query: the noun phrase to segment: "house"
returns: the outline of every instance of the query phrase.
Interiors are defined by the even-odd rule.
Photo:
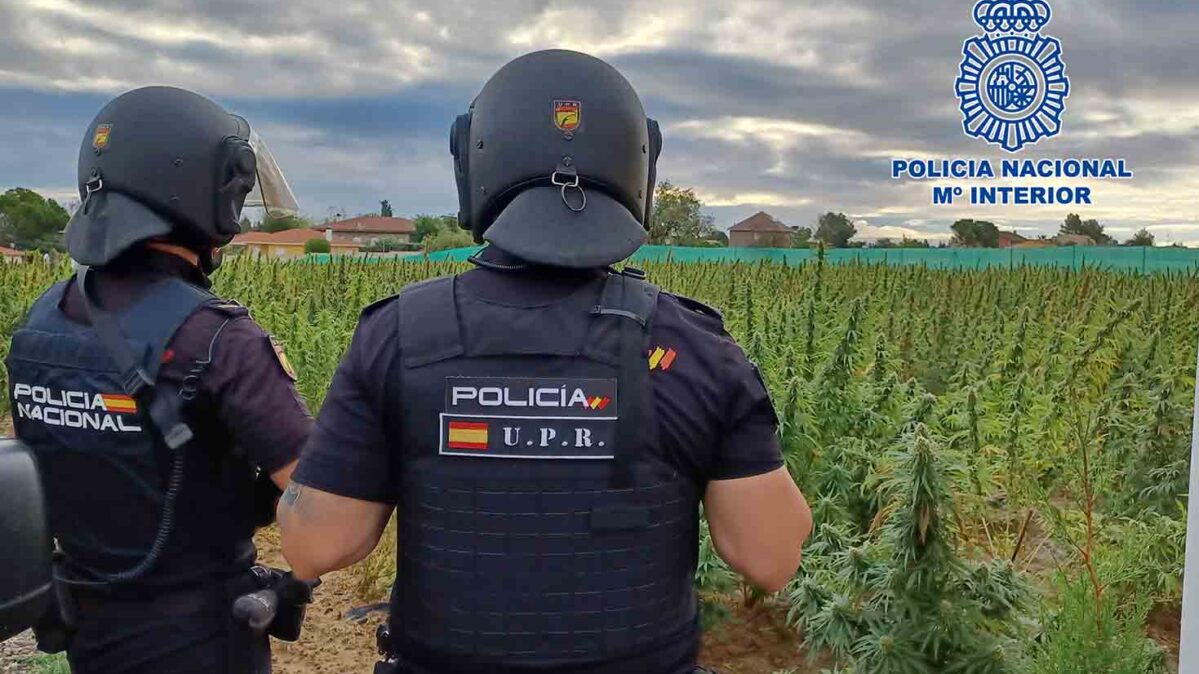
[[[230,253],[245,253],[255,257],[290,259],[301,257],[305,254],[305,244],[312,239],[328,239],[333,235],[308,228],[299,228],[270,233],[257,231],[240,234],[234,237],[230,244]],[[331,253],[336,256],[357,253],[358,244],[330,241]]]
[[[0,247],[0,259],[4,262],[23,262],[26,254],[21,251],[1,246]]]
[[[1059,246],[1094,246],[1098,244],[1089,236],[1080,234],[1068,234],[1062,233],[1054,237],[1055,244]]]
[[[315,229],[325,232],[332,232],[331,242],[336,243],[351,243],[361,247],[378,243],[382,239],[389,239],[404,243],[413,243],[416,230],[414,222],[405,218],[377,216],[371,215],[317,225]]]
[[[730,247],[754,247],[787,248],[791,247],[793,230],[764,211],[759,212],[735,224],[728,230]]]
[[[1012,244],[1011,248],[1024,249],[1047,248],[1055,246],[1054,240],[1047,238],[1039,238],[1035,239],[1026,239],[1023,241]]]
[[[1028,241],[1028,239],[1013,231],[1012,232],[1000,231],[998,234],[998,242],[997,246],[1000,248],[1011,248]]]

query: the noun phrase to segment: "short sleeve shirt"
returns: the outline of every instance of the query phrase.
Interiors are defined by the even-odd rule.
[[[202,377],[196,406],[187,412],[197,429],[219,431],[227,437],[231,445],[253,465],[271,474],[296,459],[312,428],[313,419],[295,389],[294,380],[282,366],[268,334],[248,316],[233,318],[214,308],[202,307],[185,320],[167,348],[159,378],[179,386],[196,362],[212,358]],[[209,280],[188,262],[165,253],[147,252],[136,268],[106,268],[95,271],[97,299],[102,307],[114,312],[132,303],[148,285],[163,277],[174,276],[205,288]],[[70,319],[86,323],[86,310],[73,284],[65,296],[62,309]]]
[[[660,427],[660,447],[650,448],[702,488],[709,481],[755,476],[783,466],[774,409],[757,369],[723,327],[718,314],[695,301],[662,292],[651,327],[650,371],[653,411]],[[365,309],[345,357],[337,369],[294,479],[308,486],[350,498],[393,504],[396,499],[399,452],[394,450],[394,438],[400,437],[389,381],[398,362],[398,303],[391,297]],[[566,296],[602,272],[537,269],[504,272],[480,267],[459,276],[459,292],[506,304],[534,306]]]

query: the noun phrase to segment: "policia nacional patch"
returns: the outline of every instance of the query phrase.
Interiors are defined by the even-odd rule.
[[[617,379],[466,377],[446,377],[444,410],[440,415],[439,454],[453,456],[554,460],[565,459],[612,459],[616,436],[617,408]]]

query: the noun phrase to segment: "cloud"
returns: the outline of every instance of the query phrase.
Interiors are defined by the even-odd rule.
[[[868,223],[859,221],[856,225],[857,229],[856,237],[869,240],[875,240],[884,238],[895,239],[928,239],[934,241],[951,239],[953,235],[949,232],[930,232],[897,225],[874,226]]]
[[[616,65],[642,94],[648,112],[663,123],[665,142],[659,176],[696,189],[722,227],[764,208],[788,224],[811,225],[822,211],[845,212],[881,236],[944,235],[957,217],[985,218],[1026,233],[1054,231],[1071,208],[932,207],[928,184],[889,180],[889,158],[1005,157],[1005,153],[964,136],[953,88],[964,38],[980,33],[969,4],[954,0],[847,0],[840,2],[683,0],[652,3],[525,0],[494,2],[395,0],[354,1],[274,0],[248,4],[234,0],[0,0],[0,122],[7,131],[0,159],[0,185],[40,185],[69,191],[81,132],[106,97],[153,82],[197,89],[251,119],[271,144],[309,214],[373,209],[385,197],[403,213],[452,212],[457,208],[445,137],[450,123],[500,64],[526,51],[557,46],[595,53]],[[1044,31],[1061,39],[1071,88],[1061,135],[1025,152],[1030,157],[1126,156],[1138,176],[1131,182],[1093,184],[1097,203],[1084,211],[1122,234],[1149,225],[1181,237],[1195,220],[1199,141],[1199,84],[1192,66],[1199,57],[1199,4],[1126,0],[1051,0],[1054,16]]]

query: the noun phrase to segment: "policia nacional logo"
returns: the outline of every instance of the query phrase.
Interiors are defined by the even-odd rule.
[[[445,405],[440,417],[439,453],[443,455],[494,458],[544,459],[612,459],[616,434],[617,384],[615,379],[510,378],[490,377],[447,377],[445,387]]]
[[[974,20],[987,34],[966,39],[956,89],[964,119],[965,134],[998,145],[1010,152],[1020,151],[1024,146],[1060,134],[1065,101],[1069,94],[1069,84],[1062,59],[1061,43],[1055,38],[1039,34],[1053,14],[1046,0],[979,0],[974,7]]]
[[[15,382],[13,392],[14,417],[50,425],[83,430],[124,433],[141,432],[142,428],[137,421],[138,407],[136,401],[130,396],[122,394],[111,394],[88,391],[61,390]]]

